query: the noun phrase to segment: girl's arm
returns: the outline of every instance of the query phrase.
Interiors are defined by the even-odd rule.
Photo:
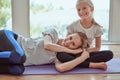
[[[100,37],[96,37],[95,40],[95,47],[93,48],[87,49],[87,50],[89,53],[92,52],[100,50],[101,46],[101,35]]]
[[[86,51],[84,51],[80,57],[75,58],[75,59],[68,62],[62,63],[61,62],[57,60],[55,63],[55,65],[56,69],[60,72],[63,72],[68,71],[72,69],[78,65],[83,62],[89,57],[89,53]]]
[[[74,50],[67,48],[63,46],[57,45],[59,44],[52,43],[52,40],[50,36],[48,35],[47,34],[44,38],[44,47],[47,51],[48,50],[55,52],[65,52],[73,54],[76,54],[82,52],[82,49],[81,48],[79,49]]]

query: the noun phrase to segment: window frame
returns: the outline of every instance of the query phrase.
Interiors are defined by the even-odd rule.
[[[110,24],[109,33],[109,42],[114,43],[120,44],[120,37],[118,37],[118,34],[120,34],[120,21],[119,23],[120,19],[120,10],[118,10],[120,6],[119,3],[120,5],[120,0],[110,0],[110,17],[109,24],[110,22],[109,26]],[[117,34],[117,35],[116,36],[116,34]]]
[[[12,29],[13,31],[22,35],[26,37],[30,37],[30,32],[29,17],[29,0],[12,0]]]

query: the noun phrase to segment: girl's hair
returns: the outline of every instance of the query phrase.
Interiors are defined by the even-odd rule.
[[[86,2],[89,6],[94,7],[94,6],[91,0],[77,0],[76,6],[80,4],[82,2]]]
[[[88,39],[85,33],[79,32],[76,33],[80,36],[82,42],[82,46],[81,44],[80,48],[85,49],[89,48],[90,46],[88,40]]]
[[[89,6],[94,8],[94,5],[92,1],[90,0],[77,0],[76,7],[82,2],[86,2]],[[94,18],[93,19],[93,24],[100,26],[102,25],[100,25],[96,22]],[[92,16],[93,16],[93,15],[92,14]]]

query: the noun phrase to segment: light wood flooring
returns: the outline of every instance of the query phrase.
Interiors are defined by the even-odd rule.
[[[73,75],[32,75],[18,76],[4,75],[0,75],[0,80],[120,80],[120,74],[73,74],[75,75],[71,74]],[[120,45],[108,44],[110,45],[106,44],[108,45],[102,45],[102,49],[101,47],[102,50],[107,50],[108,49],[113,51],[114,53],[114,58],[120,58]]]

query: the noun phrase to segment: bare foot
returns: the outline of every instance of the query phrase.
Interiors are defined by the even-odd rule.
[[[89,66],[91,68],[96,68],[106,70],[107,68],[107,64],[104,62],[95,63],[91,62]]]

